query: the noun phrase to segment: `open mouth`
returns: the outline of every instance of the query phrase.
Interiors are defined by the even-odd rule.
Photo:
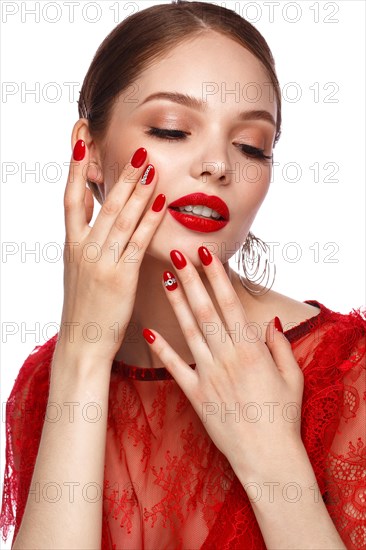
[[[225,219],[216,211],[206,206],[200,205],[186,205],[188,206],[172,207],[168,207],[175,211],[191,215],[195,217],[221,221]]]
[[[168,205],[168,210],[171,216],[180,224],[190,230],[200,232],[215,232],[224,228],[229,222],[230,214],[229,209],[224,200],[217,196],[213,195],[208,195],[204,193],[199,192],[189,194],[179,198]]]
[[[181,207],[168,207],[168,210],[172,217],[180,224],[188,229],[194,231],[207,233],[212,232],[218,231],[222,229],[227,225],[228,222],[229,221],[220,216],[216,219],[210,216],[206,216],[202,215],[204,213],[199,214],[192,211],[187,211]]]

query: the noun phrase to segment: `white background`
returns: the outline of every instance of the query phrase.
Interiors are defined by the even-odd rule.
[[[344,0],[336,2],[274,2],[274,16],[271,21],[269,2],[216,2],[236,11],[252,22],[265,37],[275,57],[278,77],[283,91],[283,112],[282,135],[274,151],[275,171],[270,190],[252,227],[253,232],[265,241],[280,244],[275,249],[276,279],[273,289],[298,300],[316,299],[331,309],[345,313],[365,304],[365,33],[365,2]],[[57,328],[42,329],[50,323],[58,323],[61,315],[63,295],[63,270],[62,255],[55,261],[56,248],[47,248],[48,243],[57,243],[60,251],[64,240],[63,195],[71,153],[71,130],[78,117],[77,100],[82,81],[97,47],[116,24],[132,12],[160,2],[87,2],[75,2],[74,22],[69,21],[70,12],[63,2],[2,2],[1,55],[2,96],[1,105],[1,146],[2,174],[1,203],[2,259],[1,317],[2,329],[1,379],[2,422],[1,427],[1,479],[3,479],[5,448],[4,441],[5,403],[21,365],[36,345],[41,345],[57,332]],[[21,252],[39,246],[39,254],[22,256]],[[33,168],[39,163],[38,176],[24,174],[24,170]],[[4,246],[14,246],[14,255],[4,256]],[[39,22],[26,10],[39,10]],[[25,92],[39,86],[39,97]],[[25,330],[37,327],[40,334],[26,334]],[[319,166],[318,182],[312,167]],[[59,172],[53,168],[48,163],[60,166]],[[10,548],[11,536],[4,548]],[[7,333],[12,326],[15,334]],[[295,262],[296,253],[302,255]]]

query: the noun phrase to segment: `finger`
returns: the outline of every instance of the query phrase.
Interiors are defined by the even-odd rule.
[[[163,194],[158,194],[139,224],[136,230],[130,238],[128,246],[120,256],[119,261],[119,265],[124,264],[124,268],[129,267],[133,270],[139,269],[140,263],[147,248],[166,211],[166,196]],[[110,245],[113,249],[115,240],[111,239],[112,244]],[[118,248],[121,250],[122,246]]]
[[[177,278],[174,273],[166,270],[163,274],[162,283],[166,291],[167,297],[174,311],[186,341],[193,355],[196,364],[208,364],[213,358],[210,350],[189,304],[182,288],[178,283]]]
[[[64,211],[66,234],[66,241],[77,241],[87,225],[87,218],[85,206],[86,182],[86,173],[89,160],[89,154],[87,146],[83,140],[78,140],[75,144],[69,168],[69,171],[64,196]]]
[[[268,325],[266,331],[266,344],[278,369],[285,378],[299,381],[303,380],[304,375],[293,354],[292,348],[290,343],[282,331],[282,326],[279,318],[276,323],[274,318]]]
[[[226,355],[228,352],[227,346],[232,347],[233,343],[230,337],[227,336],[221,319],[217,312],[209,295],[197,271],[189,259],[184,257],[182,253],[173,249],[170,253],[171,259],[173,264],[178,271],[179,279],[181,282],[191,308],[201,331],[213,356],[221,357]]]
[[[197,375],[191,367],[184,362],[181,358],[158,332],[145,328],[142,332],[143,336],[154,352],[159,358],[176,381],[188,398],[192,395],[192,390],[197,383]]]
[[[132,193],[136,192],[147,201],[153,191],[153,184],[142,185],[140,182],[147,165],[147,153],[144,148],[140,148],[140,150],[136,151],[129,161],[124,167],[117,181],[113,186],[107,195],[103,203],[90,233],[90,239],[101,244],[105,242],[113,226],[118,218],[117,226],[127,235],[128,239],[132,233],[134,228],[134,222],[137,221],[135,215],[132,219],[125,216],[119,216],[121,212],[124,208]],[[133,166],[132,161],[136,165],[134,157],[141,149],[144,155],[140,158],[139,167]],[[141,164],[141,158],[144,158]]]
[[[85,201],[85,209],[86,223],[89,224],[92,218],[94,209],[94,198],[92,192],[89,188],[90,187],[86,187],[85,196],[84,203]]]
[[[222,263],[216,255],[212,255],[206,247],[202,246],[198,250],[198,255],[200,259],[207,277],[213,290],[216,299],[225,321],[227,334],[231,336],[233,343],[241,343],[247,346],[247,350],[253,353],[260,353],[260,348],[264,346],[263,342],[259,341],[257,331],[253,329],[246,315],[245,310],[238,296],[229,279]]]
[[[149,184],[140,183],[145,180],[144,176],[137,181],[134,191],[122,209],[118,214],[115,220],[102,248],[102,252],[112,249],[116,247],[119,252],[118,259],[123,255],[127,243],[130,243],[135,252],[146,250],[146,244],[143,240],[144,236],[142,231],[140,236],[133,234],[136,228],[140,226],[139,222],[149,200],[152,196],[157,179],[154,166],[152,168],[150,174],[151,179]],[[150,224],[150,230],[155,230],[161,218],[154,216],[154,212],[150,208],[149,215],[141,220],[141,224]],[[154,165],[149,164],[147,168]]]

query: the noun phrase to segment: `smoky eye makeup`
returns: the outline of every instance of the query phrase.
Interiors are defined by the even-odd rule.
[[[144,127],[157,127],[169,129],[180,129],[186,131],[196,127],[196,122],[190,118],[177,115],[171,115],[167,114],[169,115],[148,116],[144,118]]]
[[[195,124],[185,122],[177,119],[173,121],[174,120],[158,120],[156,121],[152,120],[150,124],[144,124],[143,128],[146,133],[163,136],[168,132],[178,137],[184,134],[188,136],[194,134],[197,127]],[[258,131],[254,132],[247,132],[243,133],[235,132],[229,135],[228,139],[234,141],[239,141],[244,142],[253,147],[265,148],[269,146],[272,142],[270,138],[262,134],[258,135]]]
[[[190,117],[185,114],[172,111],[169,112],[166,106],[152,109],[153,110],[141,114],[140,123],[144,133],[153,137],[164,139],[167,141],[178,140],[184,140],[201,130],[202,121],[198,121],[196,113],[190,113]],[[262,128],[247,125],[245,129],[234,120],[233,127],[228,133],[228,139],[239,144],[245,144],[250,148],[265,151],[271,153],[273,140],[272,131],[270,136],[267,131]]]
[[[184,106],[170,102],[165,103],[161,101],[154,104],[156,105],[147,105],[142,107],[141,111],[136,112],[137,120],[138,121],[148,127],[148,125],[158,127],[175,128],[185,126],[187,130],[187,127],[196,125],[199,122],[197,113]]]
[[[162,140],[171,144],[176,144],[184,142],[188,138],[190,134],[186,132],[179,130],[172,130],[160,128],[151,127],[144,133],[155,138]],[[248,158],[256,159],[261,162],[265,162],[272,161],[273,157],[273,154],[269,155],[265,154],[265,150],[245,143],[239,143],[233,142],[233,146],[240,150],[243,155]]]

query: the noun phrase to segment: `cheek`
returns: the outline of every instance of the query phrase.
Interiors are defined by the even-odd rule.
[[[182,171],[184,160],[183,156],[174,145],[175,144],[157,140],[153,142],[150,140],[146,148],[148,152],[149,161],[154,165],[157,171],[161,174],[161,178],[165,181],[165,178],[171,178],[171,176],[175,174],[177,179]]]
[[[252,162],[248,162],[250,163],[245,164],[243,168],[243,176],[245,181],[253,183],[260,183],[262,182],[264,178],[262,166],[260,164]]]
[[[238,202],[243,204],[243,208],[247,211],[252,210],[257,210],[264,199],[269,189],[272,171],[272,166],[266,166],[256,162],[249,162],[241,167],[241,171],[240,178],[241,176],[240,194],[238,197]]]
[[[272,171],[272,165],[251,161],[250,161],[242,166],[241,177],[245,184],[249,185],[258,193],[266,193],[268,189],[270,183]]]

